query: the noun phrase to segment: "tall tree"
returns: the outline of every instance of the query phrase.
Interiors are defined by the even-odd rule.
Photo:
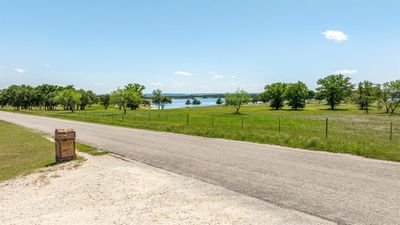
[[[63,108],[66,109],[71,110],[71,112],[74,112],[74,110],[80,103],[82,95],[77,91],[73,89],[69,88],[68,88],[59,92],[56,97],[56,102],[57,102],[65,107]]]
[[[162,95],[162,91],[159,89],[155,89],[157,90],[153,90],[152,95],[152,102],[157,105],[159,111],[161,105],[161,101],[163,96]]]
[[[350,78],[348,77],[343,76],[342,74],[337,74],[339,75],[330,75],[324,78],[318,80],[317,84],[319,85],[316,90],[318,91],[318,95],[326,100],[328,104],[332,110],[343,100],[351,95],[351,92],[353,88],[353,86],[350,82]]]
[[[163,111],[164,109],[167,104],[171,104],[172,102],[172,98],[168,96],[161,96],[160,104]]]
[[[130,83],[125,86],[125,90],[130,93],[136,93],[134,98],[129,99],[127,105],[131,110],[134,110],[139,108],[141,101],[137,101],[137,96],[138,94],[139,98],[143,98],[143,92],[145,88],[145,86],[137,83],[131,84],[133,83]]]
[[[369,106],[377,99],[377,95],[379,88],[377,85],[369,81],[362,81],[364,82],[359,82],[358,85],[356,92],[356,101],[359,106],[360,110],[365,110],[368,114]]]
[[[86,106],[90,106],[95,102],[96,96],[94,92],[90,90],[84,91],[86,90],[81,89],[78,91],[81,95],[80,106],[80,110],[85,110]]]
[[[141,102],[141,97],[138,92],[137,92],[132,89],[122,89],[118,88],[117,90],[112,92],[111,97],[111,102],[117,104],[120,109],[122,108],[124,112],[125,115],[128,107],[128,104],[131,104],[139,106]]]
[[[285,93],[287,85],[287,84],[279,82],[269,85],[267,85],[266,84],[264,93],[262,94],[262,98],[266,99],[265,100],[270,102],[270,107],[277,110],[283,107],[284,105],[285,97]]]
[[[105,95],[101,95],[100,98],[100,104],[103,105],[105,110],[107,110],[110,104],[110,94],[103,94]]]
[[[400,104],[400,80],[394,80],[396,81],[392,81],[384,83],[380,92],[377,97],[385,104],[386,112],[389,113],[389,112],[392,114],[399,108]]]
[[[235,113],[239,113],[239,111],[242,105],[248,103],[250,100],[250,96],[247,92],[242,89],[238,89],[235,93],[227,94],[225,95],[225,99],[226,105],[232,106],[236,109]]]
[[[307,86],[303,82],[297,81],[299,82],[295,83],[288,84],[284,95],[287,101],[288,101],[288,105],[292,108],[296,110],[300,108],[304,108],[306,103],[306,99],[308,98],[309,94]]]

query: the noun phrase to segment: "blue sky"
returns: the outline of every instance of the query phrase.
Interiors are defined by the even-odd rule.
[[[311,88],[315,88],[317,79],[332,73],[344,72],[355,82],[366,80],[377,82],[400,79],[400,1],[356,0],[333,1],[301,0],[248,1],[230,0],[150,0],[142,1],[126,0],[107,1],[71,0],[34,0],[0,0],[0,88],[22,83],[36,85],[43,83],[72,84],[79,88],[91,89],[98,93],[104,93],[131,82],[139,82],[146,86],[146,94],[159,87],[165,92],[231,92],[239,87],[251,92],[261,91],[265,84],[280,81],[288,82],[303,81]]]

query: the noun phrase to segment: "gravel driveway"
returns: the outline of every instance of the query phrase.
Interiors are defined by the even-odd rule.
[[[208,138],[110,126],[26,115],[4,112],[0,112],[0,119],[52,134],[55,128],[65,128],[70,127],[76,129],[79,141],[122,155],[128,158],[183,175],[206,181],[249,196],[255,197],[283,208],[297,210],[330,221],[343,224],[400,224],[400,163],[376,160],[343,154],[335,154],[323,152],[309,151],[276,146]]]

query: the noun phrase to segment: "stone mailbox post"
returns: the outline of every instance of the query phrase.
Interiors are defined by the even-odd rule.
[[[56,157],[56,161],[57,163],[64,162],[76,159],[75,146],[75,140],[76,134],[74,130],[72,129],[56,129],[55,132],[55,137]]]

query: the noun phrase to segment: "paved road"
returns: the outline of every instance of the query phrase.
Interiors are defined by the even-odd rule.
[[[400,224],[400,163],[382,161],[347,155],[308,151],[275,146],[175,134],[117,127],[18,114],[4,112],[0,112],[0,119],[52,134],[55,128],[66,128],[70,127],[76,129],[79,141],[164,169],[219,185],[238,192],[270,202],[282,207],[299,211],[341,224]]]

